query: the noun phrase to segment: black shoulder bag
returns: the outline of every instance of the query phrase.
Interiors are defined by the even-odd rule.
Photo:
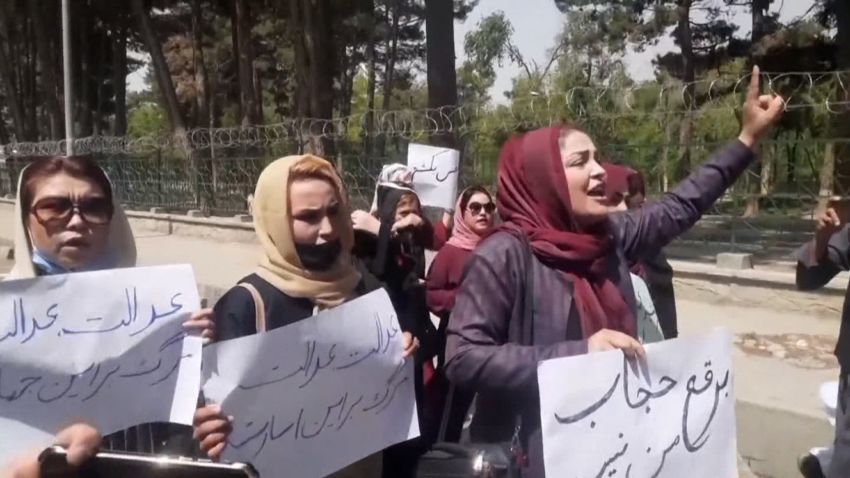
[[[520,438],[521,418],[516,415],[513,436],[510,441],[499,443],[458,443],[446,442],[445,438],[455,389],[454,385],[450,385],[441,420],[438,439],[431,449],[420,458],[416,478],[520,478],[519,469],[523,454]],[[525,257],[525,285],[523,301],[524,321],[520,345],[533,345],[534,300],[535,296],[533,276],[533,265],[531,247],[524,235],[522,239]]]

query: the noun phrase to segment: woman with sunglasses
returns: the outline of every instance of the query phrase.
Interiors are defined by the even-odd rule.
[[[8,278],[19,279],[70,273],[136,266],[136,246],[130,225],[120,205],[115,203],[111,184],[104,171],[90,158],[79,156],[53,156],[38,159],[23,169],[19,180],[14,231],[16,262]],[[105,450],[176,454],[190,456],[194,454],[197,447],[192,441],[191,428],[174,424],[157,423],[140,425],[104,437],[101,448]],[[199,333],[208,341],[212,339],[214,330],[211,308],[195,312],[184,325],[187,330]],[[128,407],[132,404],[115,404]]]
[[[454,219],[453,234],[446,244],[438,253],[431,264],[426,281],[426,300],[431,313],[439,318],[437,337],[437,383],[444,384],[442,369],[444,364],[445,342],[445,332],[454,303],[456,294],[461,282],[465,265],[479,243],[493,228],[496,205],[489,191],[480,186],[472,186],[463,191],[457,200]],[[452,394],[448,420],[444,440],[451,442],[459,442],[463,424],[474,394],[455,390]],[[429,407],[433,404],[439,411],[434,415],[442,415],[446,395],[444,387],[435,386],[439,398],[433,399],[428,403]]]

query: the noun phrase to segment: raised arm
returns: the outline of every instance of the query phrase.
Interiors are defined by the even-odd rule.
[[[587,353],[587,341],[564,341],[549,345],[528,346],[508,342],[509,329],[520,327],[522,308],[523,284],[525,277],[523,247],[519,240],[500,239],[493,238],[480,247],[471,258],[456,297],[454,309],[447,329],[446,370],[448,379],[460,387],[478,391],[487,390],[517,392],[533,391],[537,385],[537,365],[540,360]]]
[[[814,239],[801,247],[797,253],[798,264],[797,262],[796,281],[799,290],[814,290],[823,286],[842,270],[850,270],[850,224],[841,225],[840,221],[834,210],[829,209],[817,217],[817,229]]]
[[[691,227],[740,176],[755,158],[753,151],[772,125],[779,121],[784,110],[784,101],[780,96],[760,95],[759,68],[754,66],[742,114],[742,129],[737,141],[717,152],[712,159],[702,166],[662,200],[638,210],[611,217],[618,232],[618,238],[628,260],[637,260],[643,255],[654,253]]]
[[[721,149],[706,163],[701,166],[660,201],[647,203],[644,207],[611,216],[619,232],[618,237],[627,259],[634,261],[655,253],[694,225],[701,217],[750,165],[755,157],[752,150],[739,140]]]

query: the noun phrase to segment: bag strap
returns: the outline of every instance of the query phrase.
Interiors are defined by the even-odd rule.
[[[251,283],[243,282],[237,285],[247,290],[251,295],[253,299],[255,308],[255,324],[257,333],[266,332],[266,318],[264,302],[260,293]]]
[[[532,249],[527,239],[523,234],[522,238],[525,269],[525,283],[523,299],[523,327],[520,340],[521,345],[533,345],[534,302],[535,298]],[[450,383],[441,419],[437,442],[444,442],[447,430],[448,423],[450,416],[450,412],[456,389],[454,383]],[[521,417],[517,416],[515,436],[521,426]]]

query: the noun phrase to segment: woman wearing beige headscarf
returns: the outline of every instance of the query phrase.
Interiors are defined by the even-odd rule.
[[[126,216],[114,197],[111,184],[105,173],[91,158],[82,156],[53,156],[38,159],[26,167],[20,175],[14,227],[15,253],[16,261],[8,279],[22,279],[51,275],[136,266],[136,245]],[[191,455],[195,449],[188,427],[164,423],[140,425],[105,437],[101,446],[105,450]],[[214,325],[211,316],[212,310],[206,309],[194,313],[184,325],[188,330],[199,332],[209,341],[212,337]],[[114,406],[132,406],[128,403]]]
[[[346,193],[338,175],[330,163],[318,157],[308,155],[281,158],[266,167],[257,183],[254,204],[254,225],[264,253],[257,270],[225,294],[215,307],[218,340],[227,340],[281,327],[309,318],[321,310],[334,307],[381,287],[373,278],[363,277],[355,268],[352,261],[353,232]],[[226,445],[231,425],[216,404],[198,409],[195,416],[195,434],[201,442],[201,447],[212,459],[218,459]],[[381,472],[381,454],[377,453],[332,475],[336,477],[379,477]],[[419,346],[409,333],[405,333],[405,356],[412,354]]]

